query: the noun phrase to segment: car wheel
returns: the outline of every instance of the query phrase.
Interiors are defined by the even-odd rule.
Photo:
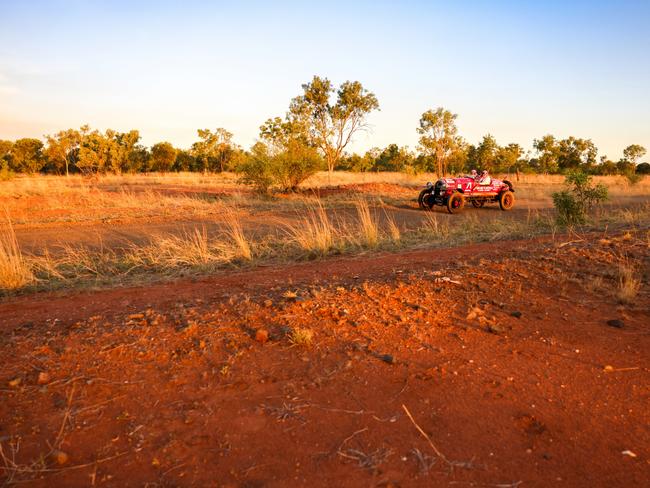
[[[421,191],[418,197],[418,203],[419,207],[423,209],[427,206],[425,203],[425,197],[427,194],[431,192],[431,190],[427,188]]]
[[[505,191],[500,194],[499,199],[499,204],[502,211],[507,211],[513,208],[515,201],[514,193],[510,191]]]
[[[449,213],[453,214],[458,212],[462,210],[464,206],[465,201],[463,195],[460,193],[454,193],[447,199],[447,209]]]
[[[484,200],[479,200],[481,201],[476,200],[472,200],[472,205],[476,208],[480,208],[484,206],[485,202]]]

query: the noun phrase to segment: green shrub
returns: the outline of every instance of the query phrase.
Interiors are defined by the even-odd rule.
[[[271,187],[277,187],[283,191],[293,191],[304,181],[318,171],[322,165],[322,160],[316,149],[295,140],[287,143],[285,148],[274,153],[264,143],[258,143],[254,145],[250,154],[236,169],[240,176],[240,182],[253,186],[258,192],[267,193]]]
[[[285,150],[275,155],[272,161],[272,173],[275,183],[279,186],[282,191],[294,191],[301,183],[314,174],[322,167],[322,161],[316,149],[310,146],[304,144],[297,140],[292,140],[287,145]]]
[[[271,169],[272,163],[271,164],[272,157],[269,153],[267,146],[259,142],[252,147],[251,152],[237,167],[236,171],[240,176],[239,181],[244,184],[253,186],[259,193],[268,193],[269,188],[273,185],[274,180]]]
[[[554,205],[558,213],[557,220],[560,225],[566,225],[585,224],[587,215],[592,206],[606,200],[608,196],[608,190],[603,184],[592,184],[592,177],[580,171],[574,171],[567,174],[565,178],[565,184],[570,188],[552,194]]]

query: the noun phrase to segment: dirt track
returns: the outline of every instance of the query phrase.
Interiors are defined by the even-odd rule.
[[[0,437],[8,468],[3,476],[17,480],[35,479],[35,486],[406,486],[647,486],[650,481],[650,414],[648,407],[650,297],[645,287],[632,305],[620,306],[610,292],[616,288],[616,260],[626,255],[647,277],[650,254],[646,236],[591,236],[579,240],[497,243],[441,250],[331,260],[133,289],[16,298],[2,304]],[[291,345],[290,336],[301,327],[315,332],[310,346]],[[446,459],[439,457],[407,416],[404,406]],[[52,459],[50,450],[64,451],[70,458],[60,466]],[[20,448],[12,461],[10,445],[20,440]],[[606,324],[611,319],[622,320],[622,329]],[[39,372],[50,377],[38,385]]]
[[[42,196],[19,199],[20,204],[13,202],[15,214],[21,216],[14,225],[19,244],[25,252],[40,254],[47,248],[52,255],[60,253],[63,245],[82,246],[92,249],[107,248],[124,248],[149,242],[152,236],[183,234],[204,226],[210,236],[217,236],[223,229],[223,214],[220,205],[209,205],[197,213],[172,209],[144,211],[135,207],[95,207],[73,200],[52,206],[50,201]],[[382,184],[358,184],[325,189],[305,190],[302,196],[313,199],[314,195],[320,196],[330,216],[346,220],[357,215],[349,201],[346,208],[338,208],[337,198],[350,199],[351,195],[360,194],[370,199],[379,198],[386,200],[381,207],[374,210],[375,217],[381,221],[389,214],[403,230],[420,227],[428,216],[417,207],[418,187]],[[442,224],[457,225],[467,219],[479,219],[484,222],[497,221],[525,221],[531,217],[531,212],[542,215],[552,209],[552,202],[549,195],[536,193],[528,187],[517,194],[517,205],[505,215],[495,203],[479,210],[468,207],[462,214],[449,215],[443,207],[435,207],[433,211]],[[277,233],[283,224],[294,223],[304,216],[304,208],[289,208],[295,196],[280,196],[276,199],[241,211],[239,218],[248,235],[259,237]],[[635,195],[616,195],[604,207],[607,211],[618,207],[633,208],[649,202],[648,194]],[[156,195],[185,197],[198,192],[189,188],[159,187]],[[220,190],[201,190],[200,195],[206,198],[221,197],[228,194]],[[119,194],[109,193],[107,199],[119,198]]]

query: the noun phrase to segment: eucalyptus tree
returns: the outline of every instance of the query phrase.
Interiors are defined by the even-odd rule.
[[[303,93],[291,101],[287,119],[292,125],[294,131],[304,131],[309,144],[319,149],[324,157],[330,176],[345,150],[357,132],[368,129],[367,117],[371,112],[379,109],[379,104],[375,95],[364,88],[360,81],[345,81],[336,90],[330,79],[314,76],[311,82],[302,85]]]
[[[417,131],[420,136],[419,143],[421,151],[426,155],[435,158],[436,172],[438,176],[442,176],[447,173],[449,159],[457,148],[462,144],[462,140],[457,134],[457,129],[456,122],[457,114],[454,114],[442,107],[439,107],[435,110],[429,110],[423,113],[420,119]]]

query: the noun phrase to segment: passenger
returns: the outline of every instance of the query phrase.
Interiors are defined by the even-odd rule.
[[[478,182],[479,185],[490,185],[491,183],[491,178],[489,175],[487,170],[483,170],[481,174],[480,178]]]

